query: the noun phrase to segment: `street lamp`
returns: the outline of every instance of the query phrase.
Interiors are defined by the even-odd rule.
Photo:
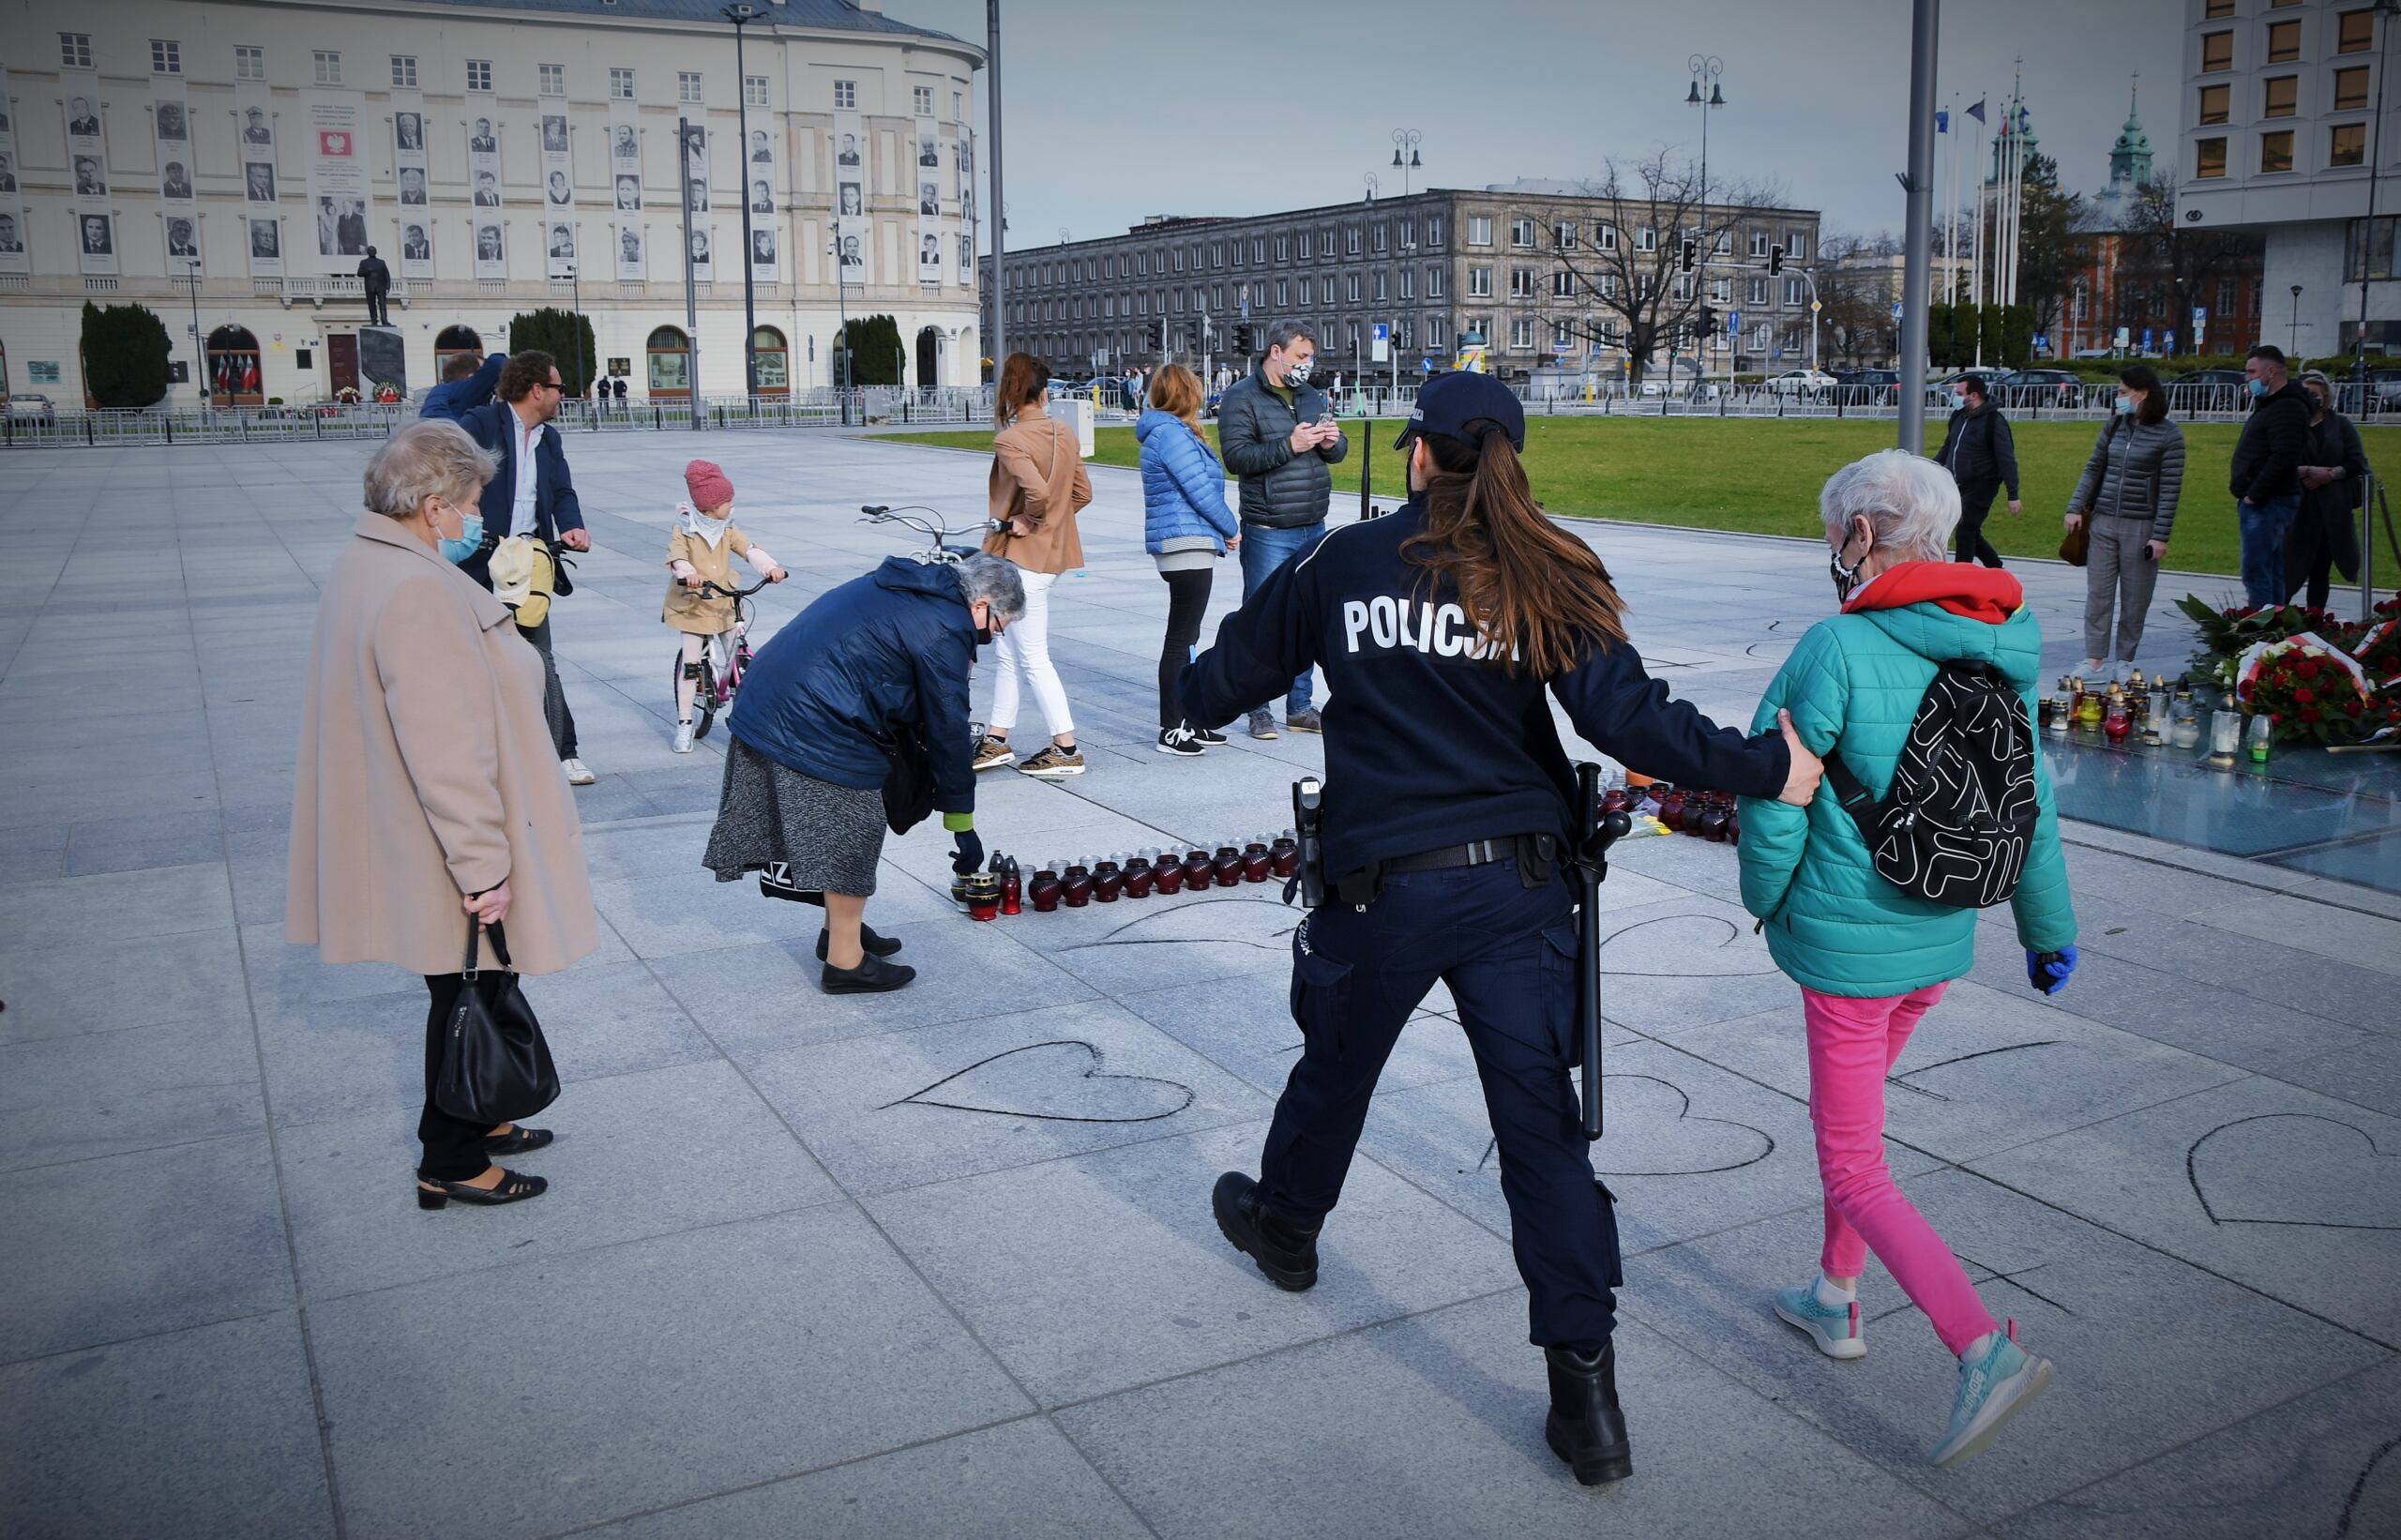
[[[2373,248],[2378,181],[2382,168],[2381,139],[2392,23],[2401,13],[2401,0],[2374,0],[2370,26],[2376,29],[2376,50],[2378,56],[2376,114],[2372,122],[2367,160],[2366,217],[2363,226],[2360,310],[2355,340],[2355,376],[2360,385],[2359,412],[2364,419],[2376,405],[2365,368],[2368,328],[2369,272],[2366,252]],[[2372,618],[2375,600],[2373,521],[2378,491],[2373,466],[2362,482],[2360,516],[2363,521],[2360,569],[2361,616],[2363,623]]]
[[[1396,147],[1391,166],[1404,171],[1404,196],[1409,196],[1411,174],[1423,166],[1415,146],[1423,140],[1421,132],[1412,128],[1393,130],[1392,138]]]
[[[575,352],[575,370],[580,383],[579,400],[582,400],[584,388],[588,388],[591,372],[582,354],[583,325],[581,310],[579,266],[572,263],[566,265],[566,274],[571,283],[571,301],[575,324],[572,334]]]
[[[2303,292],[2303,286],[2296,283],[2289,288],[2292,300],[2291,334],[2289,351],[2297,361],[2299,357],[2298,340],[2298,310],[2300,299]]]
[[[1375,172],[1365,173],[1364,181],[1366,191],[1366,202],[1369,204],[1373,203],[1380,189],[1380,183]]]
[[[184,279],[189,284],[191,310],[191,334],[194,351],[193,378],[201,390],[204,422],[213,408],[213,393],[209,390],[206,377],[204,346],[203,341],[197,298],[201,279],[202,262],[197,258],[177,259],[188,270]]]
[[[742,262],[746,323],[744,345],[747,392],[754,406],[759,393],[757,366],[753,239],[747,159],[743,159],[739,199],[742,210]],[[736,34],[738,136],[739,155],[747,157],[747,95],[743,49],[743,26],[760,18],[761,10],[747,0],[735,0],[723,8],[721,14],[732,23]]]
[[[841,267],[842,256],[839,237],[838,234],[829,243],[829,252],[833,259],[840,325],[837,337],[836,345],[839,365],[838,387],[841,424],[849,426],[849,396],[852,363],[850,340],[847,336],[847,321],[845,276]]]
[[[1698,264],[1705,293],[1707,259],[1714,245],[1714,237],[1707,223],[1708,166],[1707,150],[1709,112],[1726,105],[1717,81],[1723,70],[1723,60],[1716,56],[1696,53],[1688,59],[1690,83],[1685,104],[1701,109],[1700,200]],[[1702,339],[1698,359],[1701,375],[1706,376],[1706,349],[1709,340]],[[1673,389],[1673,353],[1671,344],[1669,390]],[[1737,360],[1729,356],[1729,377]],[[1709,87],[1704,98],[1702,87],[1705,81]]]

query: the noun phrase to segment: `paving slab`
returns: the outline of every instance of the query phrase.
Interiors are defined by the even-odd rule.
[[[469,1288],[444,1279],[329,1302],[311,1309],[312,1336],[349,1532],[365,1540],[447,1532],[545,1533],[669,1505],[908,1445],[1024,1413],[1029,1403],[856,1211],[838,1206],[705,1229],[477,1274]],[[461,1438],[465,1409],[491,1409],[506,1436]],[[501,1212],[446,1216],[487,1222]]]
[[[54,945],[0,950],[0,1041],[23,1042],[36,1039],[128,1030],[184,1021],[238,1022],[247,1030],[250,1011],[243,978],[241,943],[229,925],[175,935],[144,939],[139,946],[97,949],[84,939]]]
[[[79,1159],[264,1130],[265,1121],[255,1044],[249,1033],[221,1022],[200,1022],[97,1034],[89,1042],[72,1035],[0,1044],[0,1170],[56,1165]]]

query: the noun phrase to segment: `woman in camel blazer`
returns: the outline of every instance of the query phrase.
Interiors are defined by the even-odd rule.
[[[996,390],[996,449],[988,485],[993,531],[983,549],[1018,566],[1027,596],[1023,614],[993,644],[998,665],[990,723],[974,759],[976,771],[1012,762],[1008,735],[1018,717],[1021,687],[1031,688],[1051,733],[1050,744],[1015,765],[1022,773],[1050,779],[1080,775],[1084,770],[1065,694],[1048,651],[1048,594],[1059,576],[1084,564],[1076,516],[1094,495],[1074,430],[1049,417],[1042,405],[1049,376],[1047,368],[1030,355],[1012,353],[1004,362]]]
[[[418,1190],[421,1204],[506,1202],[538,1195],[546,1182],[501,1169],[489,1156],[532,1151],[551,1142],[549,1132],[507,1125],[492,1129],[448,1117],[432,1101],[446,1019],[461,986],[470,919],[499,931],[516,970],[528,975],[560,971],[596,946],[596,926],[576,813],[542,715],[542,661],[511,623],[510,611],[446,560],[444,549],[473,551],[478,494],[494,463],[457,425],[428,419],[401,428],[370,460],[364,479],[367,508],[323,589],[304,690],[291,844],[286,940],[318,946],[325,962],[385,961],[424,974],[430,991]],[[478,940],[482,966],[496,964],[490,929]]]

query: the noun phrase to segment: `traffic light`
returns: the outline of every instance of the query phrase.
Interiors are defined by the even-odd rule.
[[[1240,355],[1246,355],[1251,353],[1251,327],[1246,324],[1238,324],[1233,330],[1234,350]]]
[[[1147,343],[1151,351],[1159,352],[1164,350],[1164,322],[1157,320],[1152,320],[1146,324]]]
[[[1769,262],[1771,275],[1781,274],[1785,259],[1785,249],[1783,245],[1777,244],[1770,247]]]
[[[1696,253],[1697,244],[1694,239],[1687,237],[1681,240],[1680,254],[1680,266],[1682,271],[1689,273],[1694,270],[1696,263]]]
[[[1699,333],[1704,340],[1715,331],[1717,325],[1717,314],[1710,305],[1705,303],[1700,306],[1698,314],[1697,325]]]

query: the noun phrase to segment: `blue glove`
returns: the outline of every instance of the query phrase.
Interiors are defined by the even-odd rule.
[[[2026,956],[2030,983],[2040,994],[2052,995],[2062,989],[2077,966],[2078,949],[2071,944],[2056,951],[2046,952],[2027,951]]]
[[[955,855],[953,861],[954,874],[963,876],[981,869],[985,857],[985,850],[979,836],[972,828],[954,832]]]

